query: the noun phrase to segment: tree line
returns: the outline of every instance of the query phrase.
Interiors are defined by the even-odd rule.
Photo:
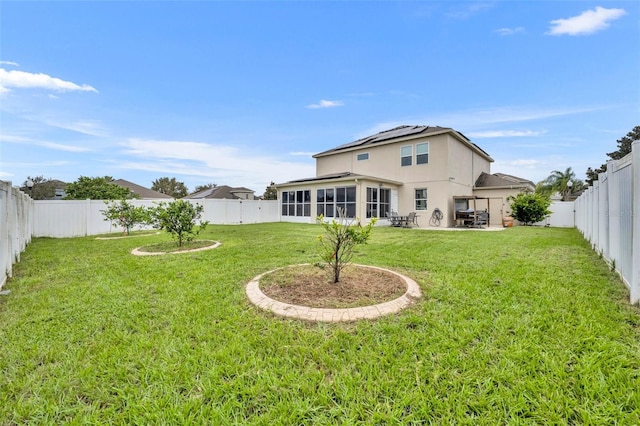
[[[83,200],[87,199],[100,200],[118,200],[138,198],[130,189],[114,184],[115,179],[111,176],[95,177],[80,176],[76,181],[66,184],[60,181],[39,176],[33,177],[29,176],[23,183],[20,189],[31,196],[35,200],[43,200],[56,198],[56,189],[63,185],[65,193],[64,200]],[[153,181],[150,189],[170,196],[177,199],[208,189],[217,187],[216,183],[210,183],[196,186],[193,192],[190,192],[185,184],[174,177],[162,177]],[[274,181],[267,187],[263,196],[264,199],[273,200],[278,199]]]
[[[623,137],[616,141],[618,149],[612,152],[605,154],[612,160],[618,160],[631,153],[631,145],[633,141],[640,140],[640,125],[635,127]],[[598,174],[606,172],[607,168],[607,164],[605,163],[594,170],[590,166],[586,172],[586,182],[590,187],[594,181],[598,180]]]

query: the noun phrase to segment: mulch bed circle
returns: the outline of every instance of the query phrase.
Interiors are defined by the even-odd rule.
[[[370,306],[396,299],[404,294],[407,290],[407,284],[401,276],[385,270],[358,265],[349,265],[342,271],[339,283],[333,283],[330,268],[327,264],[323,268],[313,265],[293,265],[272,271],[261,276],[259,287],[264,294],[273,299],[284,303],[315,308],[346,308]]]

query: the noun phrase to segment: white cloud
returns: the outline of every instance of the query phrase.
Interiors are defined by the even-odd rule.
[[[548,176],[549,161],[542,159],[525,159],[501,160],[496,158],[491,167],[492,173],[503,173],[527,179],[533,181],[534,183],[544,179]]]
[[[43,147],[55,150],[69,152],[87,152],[92,150],[85,147],[63,144],[55,143],[53,142],[43,141],[35,144]]]
[[[519,33],[524,32],[524,28],[522,27],[517,27],[515,28],[502,28],[495,30],[495,32],[502,36],[514,35],[515,34]]]
[[[25,173],[25,177],[30,173],[34,173],[33,170],[41,170],[46,169],[52,167],[63,167],[69,170],[69,165],[73,164],[71,161],[60,160],[56,161],[52,161],[30,162],[12,162],[11,166],[17,169],[26,169],[31,171],[29,173]],[[4,172],[0,171],[0,177],[13,177],[17,175],[14,173],[8,172]]]
[[[494,157],[495,161],[491,167],[491,173],[504,173],[528,179],[534,182],[538,182],[547,178],[553,170],[564,170],[570,165],[574,171],[578,175],[588,167],[593,165],[589,160],[585,161],[576,156],[575,151],[569,153],[561,154],[546,154],[541,151],[539,156],[534,156],[526,158],[510,157],[508,155],[504,157],[500,154]]]
[[[0,65],[5,65],[14,66],[18,67],[19,65],[18,63],[10,61],[0,61]]]
[[[509,123],[538,120],[584,113],[597,110],[600,108],[588,107],[566,107],[552,108],[521,106],[507,106],[482,109],[470,110],[464,110],[427,117],[426,121],[421,119],[420,123],[429,125],[452,126],[457,130],[464,131],[469,131],[478,126],[484,126],[499,123]]]
[[[320,100],[320,102],[316,104],[310,104],[305,108],[314,109],[329,108],[342,106],[344,105],[342,101],[341,101]]]
[[[315,152],[307,152],[298,151],[294,152],[290,152],[289,155],[293,156],[297,156],[310,157],[315,154],[317,153]]]
[[[543,163],[539,160],[533,159],[520,159],[518,160],[514,160],[506,163],[507,165],[515,167],[534,168],[535,168],[541,165]]]
[[[81,85],[50,76],[42,73],[32,73],[14,70],[8,71],[0,67],[0,93],[6,93],[12,88],[37,88],[58,91],[58,92],[71,91],[80,91],[97,92],[97,90],[91,86],[85,84]]]
[[[31,139],[21,136],[12,135],[4,133],[0,133],[0,142],[17,143],[28,143]]]
[[[47,141],[43,141],[25,137],[21,136],[2,134],[0,137],[0,141],[6,143],[11,143],[31,145],[38,146],[51,149],[53,150],[69,152],[87,152],[92,150],[85,147],[74,145],[63,144]]]
[[[485,131],[471,132],[465,133],[467,136],[477,138],[489,138],[512,137],[530,137],[539,136],[545,133],[545,131],[519,130],[495,130],[493,131]]]
[[[257,155],[247,156],[245,150],[238,147],[187,141],[174,141],[143,139],[130,139],[122,144],[125,149],[125,154],[136,156],[140,160],[119,161],[115,164],[121,168],[165,173],[174,175],[178,174],[188,176],[204,177],[208,180],[235,186],[241,185],[249,187],[255,190],[265,187],[272,181],[279,183],[306,176],[315,176],[315,164],[309,156],[308,162],[297,162],[284,160],[280,157],[264,155]]]
[[[463,110],[421,117],[411,117],[403,119],[376,123],[354,136],[354,140],[372,135],[376,133],[403,125],[423,125],[449,127],[461,132],[470,137],[474,134],[480,137],[494,137],[535,136],[538,134],[530,134],[506,133],[516,131],[504,131],[491,135],[491,132],[499,131],[486,131],[482,128],[499,124],[540,120],[595,111],[601,108],[589,107],[567,107],[551,108],[524,106],[505,106],[480,109]]]
[[[108,132],[99,121],[93,120],[86,120],[66,122],[58,119],[44,119],[44,124],[54,127],[72,131],[92,136],[106,136]]]
[[[563,19],[552,20],[550,30],[545,34],[552,35],[582,35],[591,34],[609,27],[611,21],[618,19],[626,14],[625,9],[609,9],[597,7],[593,10],[588,10],[574,17]]]

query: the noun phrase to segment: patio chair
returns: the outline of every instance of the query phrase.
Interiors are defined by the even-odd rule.
[[[413,225],[417,225],[416,217],[416,213],[411,211],[407,217],[406,222],[403,226],[408,228],[412,226]]]
[[[386,215],[389,220],[390,220],[391,226],[392,226],[396,227],[401,225],[400,223],[400,219],[397,212],[392,211],[390,214],[387,211]]]

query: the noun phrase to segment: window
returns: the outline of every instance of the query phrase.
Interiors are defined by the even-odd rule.
[[[359,161],[368,160],[369,158],[369,153],[362,153],[357,155],[357,160]]]
[[[356,213],[356,186],[351,186],[349,187],[342,187],[318,189],[317,192],[317,215],[322,215],[325,217],[338,217],[337,207],[345,208],[346,216],[350,218],[354,218]]]
[[[428,164],[429,150],[429,143],[419,143],[421,144],[416,144],[416,164]]]
[[[326,217],[334,217],[334,189],[317,189],[317,216],[322,215]]]
[[[350,218],[354,218],[356,214],[356,189],[355,185],[350,187],[342,187],[336,188],[336,208],[342,207],[346,213],[346,217]],[[337,217],[337,210],[336,215]]]
[[[367,190],[366,211],[366,218],[378,217],[378,206],[379,208],[378,201],[379,203],[378,194],[378,188],[367,187],[366,192]]]
[[[412,164],[412,155],[413,149],[412,145],[407,145],[409,146],[405,146],[401,147],[401,166],[411,166]]]
[[[298,190],[296,191],[283,191],[282,196],[282,202],[281,211],[283,216],[293,216],[308,217],[310,216],[311,202],[310,190]]]
[[[366,214],[366,218],[379,217],[386,217],[389,212],[390,214],[390,189],[385,188],[367,187]]]
[[[415,210],[427,210],[427,189],[425,188],[423,189],[416,189],[415,192]]]

